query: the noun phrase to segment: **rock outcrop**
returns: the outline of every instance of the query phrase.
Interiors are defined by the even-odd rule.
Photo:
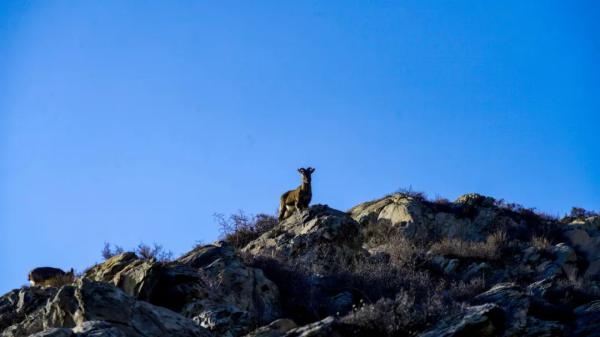
[[[30,293],[27,288],[19,291],[20,296],[29,296],[36,303],[36,307],[31,315],[23,321],[10,326],[2,332],[2,336],[27,336],[34,334],[41,336],[128,336],[136,337],[153,336],[210,337],[212,333],[187,318],[168,309],[153,305],[143,301],[138,301],[121,290],[107,283],[90,281],[83,279],[72,285],[68,285],[59,289],[53,297],[47,298],[46,294]]]
[[[406,237],[417,240],[434,240],[444,237],[456,237],[468,240],[484,240],[486,236],[500,230],[511,232],[523,231],[526,225],[495,206],[494,199],[476,194],[467,194],[460,197],[453,203],[449,202],[430,202],[417,195],[408,195],[404,193],[396,193],[380,199],[358,205],[349,210],[351,217],[361,224],[363,232],[367,238],[374,238],[375,243],[385,242],[385,238],[392,234],[400,233]]]
[[[285,220],[275,228],[265,233],[242,249],[242,252],[255,256],[275,257],[307,266],[311,266],[314,273],[321,273],[329,271],[332,267],[349,264],[359,255],[364,253],[362,249],[363,238],[359,224],[345,213],[322,205],[315,205],[304,211],[295,214]]]
[[[467,194],[454,201],[429,201],[417,194],[396,193],[377,200],[361,204],[345,213],[320,204],[296,213],[275,226],[253,234],[245,247],[235,247],[224,241],[197,247],[177,259],[167,262],[141,258],[130,252],[114,256],[88,269],[73,283],[58,288],[25,287],[11,291],[0,298],[0,337],[36,336],[41,337],[150,337],[155,336],[210,337],[409,336],[434,337],[497,336],[501,337],[534,336],[600,336],[600,216],[554,219],[477,194]]]
[[[113,257],[101,264],[95,266],[86,272],[83,277],[97,281],[109,282],[120,288],[128,294],[142,300],[169,308],[192,319],[204,327],[223,336],[237,336],[249,330],[255,324],[266,324],[280,316],[278,287],[265,277],[262,271],[245,265],[230,245],[225,242],[218,242],[213,245],[201,246],[170,263],[142,260],[132,253],[126,253]]]

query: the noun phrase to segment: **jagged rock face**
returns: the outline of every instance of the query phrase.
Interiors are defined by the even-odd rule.
[[[148,300],[157,279],[158,269],[160,269],[160,265],[154,261],[150,261],[139,259],[132,251],[114,256],[106,261],[91,268],[84,273],[83,278],[99,281],[112,283],[130,295],[143,300]]]
[[[255,324],[266,324],[280,316],[279,294],[277,286],[265,277],[261,270],[246,266],[236,254],[232,246],[224,242],[219,242],[212,245],[198,247],[175,261],[167,263],[141,260],[131,253],[127,253],[116,256],[92,268],[84,274],[85,278],[113,283],[128,294],[155,304],[169,308],[191,318],[199,324],[223,336],[238,336],[246,332]]]
[[[28,329],[22,329],[29,318],[4,330],[2,336],[28,336],[37,332],[39,336],[70,336],[75,334],[80,337],[89,336],[121,336],[142,337],[157,336],[208,337],[212,334],[189,319],[168,309],[159,307],[143,301],[138,301],[117,288],[107,283],[90,281],[83,279],[74,284],[62,287],[53,298],[46,298],[42,295],[36,293],[38,306],[35,310],[35,325],[30,325]]]
[[[265,233],[257,239],[249,243],[242,251],[251,255],[271,257],[275,256],[299,263],[312,267],[315,273],[330,271],[331,266],[349,264],[357,255],[362,254],[362,235],[358,223],[345,213],[335,210],[323,205],[315,205],[304,211],[295,213],[273,229]]]
[[[26,336],[41,330],[42,326],[43,307],[49,298],[51,298],[56,292],[55,288],[24,287],[24,288],[13,290],[0,298],[0,331],[2,331],[2,336]]]
[[[198,270],[209,292],[207,297],[199,297],[186,303],[181,310],[182,313],[223,336],[237,336],[248,331],[253,324],[266,324],[280,317],[279,291],[276,285],[265,277],[260,269],[247,267],[240,259],[230,245],[223,243],[216,245],[205,246],[188,253],[173,263],[179,265]]]
[[[453,204],[436,204],[400,193],[396,193],[374,201],[361,204],[354,207],[348,211],[352,218],[361,224],[367,239],[378,238],[380,242],[393,233],[401,233],[407,238],[419,240],[434,240],[441,237],[457,237],[467,240],[479,241],[484,240],[486,236],[498,230],[514,231],[519,230],[524,226],[507,216],[503,216],[493,204],[493,199],[475,194],[470,194],[459,197]]]
[[[584,220],[578,220],[566,225],[563,234],[571,245],[587,259],[588,263],[584,276],[588,278],[600,278],[600,217],[591,217]]]
[[[499,208],[492,198],[474,194],[464,195],[452,203],[435,203],[402,194],[393,195],[356,206],[347,214],[319,204],[295,214],[238,251],[224,241],[198,247],[174,261],[162,262],[141,259],[132,253],[121,254],[91,268],[75,283],[58,288],[23,287],[0,296],[0,337],[37,336],[41,337],[202,336],[238,337],[365,336],[376,330],[425,337],[512,336],[600,336],[600,217],[591,217],[553,228],[555,235],[546,242],[534,244],[530,237],[516,235],[528,230],[528,220],[517,212]],[[385,329],[356,320],[346,320],[362,302],[365,288],[355,289],[356,275],[367,281],[367,287],[388,286],[384,283],[375,286],[367,273],[387,273],[393,266],[403,273],[390,274],[390,282],[414,272],[398,289],[409,289],[410,282],[423,282],[424,286],[441,287],[439,301],[456,300],[450,293],[457,290],[431,281],[468,282],[481,278],[483,283],[448,307],[459,312],[438,312],[414,325]],[[497,230],[505,230],[510,244],[493,258],[430,249],[431,240],[446,237],[460,238],[464,241],[480,241]],[[393,265],[395,250],[378,250],[376,237],[381,244],[416,243],[410,239],[426,241],[411,265]],[[394,310],[370,311],[374,315],[401,315],[410,319],[421,311],[394,311],[404,305],[400,301]],[[261,266],[280,287],[266,277],[261,269],[248,266],[243,258],[264,257],[253,260],[253,266]],[[406,241],[390,241],[389,236],[398,233],[407,236]],[[416,300],[406,304],[410,310],[424,304]],[[411,255],[410,250],[398,249],[398,254]],[[295,287],[296,293],[285,287],[288,283]],[[371,303],[389,295],[377,295]],[[288,317],[305,325],[299,327]],[[264,261],[280,263],[273,267]],[[280,289],[287,297],[280,298]],[[374,320],[378,324],[386,320]]]

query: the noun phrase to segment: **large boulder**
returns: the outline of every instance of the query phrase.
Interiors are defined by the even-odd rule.
[[[600,279],[600,216],[596,216],[581,220],[576,220],[566,225],[563,231],[563,235],[575,249],[579,253],[587,260],[588,265],[584,273],[584,276],[589,279]]]
[[[161,288],[176,286],[175,290],[171,294],[176,297],[188,296],[181,309],[181,313],[222,336],[238,336],[247,332],[257,324],[266,324],[280,317],[281,313],[278,287],[263,275],[262,270],[246,266],[236,253],[233,247],[225,242],[219,242],[214,244],[197,248],[167,266],[162,282],[165,286]],[[198,290],[198,283],[185,276],[186,269],[196,271],[202,282],[202,288]]]
[[[506,215],[494,205],[493,199],[475,194],[470,194],[460,197],[453,203],[436,203],[427,201],[418,196],[413,196],[403,193],[396,193],[377,200],[357,205],[348,211],[352,218],[360,224],[370,245],[375,246],[382,241],[386,241],[389,236],[399,232],[408,238],[418,240],[435,240],[442,237],[457,237],[465,240],[482,241],[490,234],[496,231],[501,230],[512,232],[522,229],[524,225],[516,222],[512,217]]]
[[[512,336],[523,335],[528,329],[528,323],[527,318],[530,302],[528,296],[518,284],[512,283],[500,283],[495,285],[490,289],[480,294],[475,297],[473,303],[477,304],[494,303],[500,306],[506,314],[506,323],[505,325],[506,335]]]
[[[312,268],[313,272],[318,273],[330,272],[333,266],[343,266],[349,264],[359,255],[363,254],[362,245],[362,236],[359,224],[346,213],[321,205],[315,205],[304,211],[295,213],[271,230],[265,233],[242,249],[243,252],[255,256],[276,257],[297,263]]]
[[[109,282],[120,288],[128,294],[139,299],[148,300],[157,281],[160,264],[153,260],[147,260],[138,258],[136,254],[131,252],[127,252],[122,254],[111,257],[102,263],[98,264],[86,271],[83,275],[84,278],[96,281]]]

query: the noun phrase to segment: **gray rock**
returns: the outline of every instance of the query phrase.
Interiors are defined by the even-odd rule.
[[[178,259],[173,264],[183,265],[196,270],[199,274],[203,283],[204,290],[195,291],[199,296],[189,298],[181,309],[181,313],[192,318],[203,326],[220,334],[229,334],[233,336],[238,336],[249,331],[254,324],[266,324],[280,317],[281,313],[279,291],[276,285],[264,276],[262,270],[246,266],[237,255],[233,247],[225,242],[219,242],[212,245],[200,247]],[[198,286],[195,281],[191,283],[179,283],[186,294],[194,293],[188,289]],[[172,285],[174,281],[166,283]]]
[[[504,312],[499,306],[495,304],[488,303],[483,305],[468,307],[465,314],[445,320],[432,329],[417,336],[422,337],[441,337],[478,336],[482,337],[487,336],[497,336],[499,333],[504,322]]]
[[[331,316],[319,321],[303,326],[290,330],[283,336],[287,337],[341,337],[341,335],[336,331],[335,326],[335,319]]]
[[[501,283],[495,285],[487,291],[474,297],[473,304],[494,303],[500,306],[506,314],[506,322],[505,327],[506,335],[513,336],[523,335],[528,329],[528,313],[530,302],[528,297],[520,287],[514,283]]]
[[[491,268],[489,264],[485,262],[482,262],[478,263],[473,263],[468,266],[465,273],[464,274],[463,279],[468,280],[475,277],[479,277],[490,270],[491,270]]]
[[[29,336],[31,337],[73,337],[75,336],[72,330],[71,329],[63,328],[55,328],[44,331],[36,333],[32,335]]]
[[[500,229],[507,231],[525,228],[523,224],[517,223],[509,216],[504,215],[495,205],[492,198],[471,194],[460,197],[447,211],[438,211],[432,205],[419,198],[412,197],[401,193],[396,193],[377,200],[358,205],[349,210],[350,215],[363,226],[363,232],[368,241],[373,236],[385,239],[390,233],[400,233],[409,239],[426,240],[434,240],[444,237],[456,237],[471,241],[484,241],[488,235]]]
[[[103,321],[87,321],[82,323],[73,329],[73,332],[77,333],[77,337],[118,337],[141,336],[135,331],[129,331],[129,334],[107,322]]]
[[[132,251],[114,256],[106,261],[91,268],[84,273],[83,278],[90,279],[96,281],[109,282],[120,288],[127,294],[143,300],[147,300],[151,297],[151,293],[158,279],[158,272],[161,266],[156,261],[140,259]]]
[[[165,308],[158,307],[146,302],[136,300],[119,289],[109,284],[82,279],[78,281],[74,292],[68,291],[59,294],[46,306],[52,308],[54,317],[61,315],[72,318],[75,324],[74,331],[87,336],[118,336],[119,334],[129,336],[168,336],[195,337],[206,337],[211,336],[210,332],[194,323],[193,321]],[[46,322],[57,322],[57,320],[46,318]],[[104,322],[102,323],[87,323],[89,322]],[[73,297],[73,300],[69,299],[69,295]],[[73,303],[78,303],[74,307]]]
[[[451,274],[455,272],[458,267],[460,263],[461,262],[457,259],[450,259],[444,268],[444,272],[447,274]]]
[[[247,337],[281,337],[287,332],[297,327],[294,321],[287,319],[278,319],[268,325],[261,327],[244,336]]]
[[[519,334],[514,336],[539,337],[550,337],[565,336],[565,326],[559,322],[553,321],[542,320],[532,317],[527,317],[526,328]]]
[[[43,330],[42,319],[44,306],[48,299],[56,293],[56,288],[26,287],[13,290],[0,298],[0,326],[1,336],[6,337],[11,337],[26,336]]]
[[[600,336],[600,299],[581,306],[575,308],[574,312],[576,316],[576,327],[574,335],[578,337],[589,336]]]
[[[249,267],[244,264],[231,245],[225,242],[218,242],[214,244],[198,247],[176,260],[166,263],[138,259],[133,253],[124,253],[95,266],[85,273],[84,279],[108,282],[120,288],[126,293],[137,298],[178,312],[216,333],[237,336],[247,332],[257,324],[266,324],[280,317],[280,302],[278,287],[265,277],[261,270]]]
[[[331,271],[332,266],[343,266],[351,263],[358,254],[367,254],[362,248],[362,238],[361,229],[358,223],[345,213],[322,205],[315,205],[306,210],[289,217],[273,229],[265,233],[257,239],[249,243],[242,251],[255,256],[264,256],[269,257],[278,256],[311,268],[314,273],[323,273]]]

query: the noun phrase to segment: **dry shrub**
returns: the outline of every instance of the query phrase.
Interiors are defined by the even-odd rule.
[[[232,214],[228,217],[226,217],[222,214],[215,214],[214,216],[220,228],[222,238],[230,243],[237,248],[242,248],[255,239],[264,233],[270,230],[276,226],[278,222],[276,217],[268,214],[248,215],[240,210],[237,214]]]
[[[464,307],[462,303],[449,301],[442,296],[442,289],[431,289],[430,293],[423,298],[419,298],[414,294],[409,291],[401,290],[393,299],[387,298],[382,298],[373,304],[361,306],[351,313],[341,318],[342,323],[353,327],[355,335],[398,336],[412,335],[418,331],[422,330],[449,312],[457,313],[462,311]]]
[[[155,243],[151,246],[146,244],[142,242],[133,250],[138,256],[139,258],[149,260],[153,259],[162,262],[167,262],[172,260],[173,255],[171,251],[166,251],[162,245]],[[120,246],[116,245],[112,246],[109,242],[105,242],[103,248],[101,252],[102,256],[105,260],[117,255],[124,253],[126,251]]]
[[[379,253],[383,253],[388,255],[390,260],[389,261],[393,266],[400,267],[409,265],[414,267],[425,254],[425,250],[398,232],[387,236],[386,240],[381,243],[375,248],[374,248],[372,253],[376,254]]]
[[[173,255],[171,251],[166,251],[162,245],[155,243],[151,246],[144,243],[141,243],[136,247],[135,252],[139,257],[143,259],[150,260],[154,259],[160,262],[167,262],[172,260]]]
[[[112,246],[109,242],[105,242],[103,248],[101,252],[102,257],[106,260],[111,258],[114,256],[122,254],[125,250],[120,246],[116,245]]]
[[[531,244],[534,247],[539,250],[545,250],[549,248],[551,244],[550,240],[547,238],[543,236],[537,236],[537,235],[532,237]]]
[[[459,238],[445,238],[431,246],[430,250],[433,254],[463,258],[476,258],[490,260],[496,260],[500,258],[502,254],[502,248],[505,246],[507,239],[506,233],[502,231],[498,231],[488,236],[485,242],[471,241],[466,241]]]
[[[407,188],[400,188],[395,192],[405,197],[409,197],[420,201],[425,201],[427,200],[427,196],[424,192],[416,191],[412,189],[412,185]]]
[[[461,280],[459,281],[452,282],[448,290],[449,296],[454,299],[460,301],[467,301],[476,295],[481,293],[486,290],[487,285],[484,277],[477,277],[472,279],[467,282]]]

